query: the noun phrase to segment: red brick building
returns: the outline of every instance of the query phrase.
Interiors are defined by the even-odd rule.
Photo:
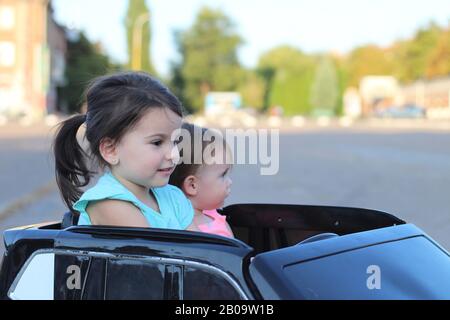
[[[0,113],[11,116],[24,115],[36,118],[40,118],[47,114],[57,110],[57,101],[56,88],[64,83],[65,58],[67,46],[64,29],[57,25],[53,18],[53,11],[49,0],[0,0]]]

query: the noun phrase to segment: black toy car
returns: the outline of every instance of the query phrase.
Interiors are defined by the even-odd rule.
[[[386,213],[364,209],[316,206],[260,204],[242,204],[229,206],[221,210],[232,227],[236,239],[195,232],[137,228],[124,228],[100,226],[77,226],[75,217],[68,212],[61,223],[49,223],[4,231],[5,251],[0,274],[0,299],[221,299],[225,300],[268,299],[450,299],[450,255],[444,249],[418,228]]]

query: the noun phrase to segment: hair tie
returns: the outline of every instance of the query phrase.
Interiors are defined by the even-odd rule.
[[[87,112],[85,115],[85,121],[87,126],[88,124],[89,123],[91,119],[91,115],[90,112]]]

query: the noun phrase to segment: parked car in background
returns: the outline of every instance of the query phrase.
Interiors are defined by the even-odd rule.
[[[402,106],[390,106],[390,107],[378,110],[375,112],[375,116],[381,118],[401,118],[418,119],[426,117],[426,112],[425,108],[416,105],[410,104]]]

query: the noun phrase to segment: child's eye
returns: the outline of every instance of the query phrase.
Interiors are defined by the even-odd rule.
[[[224,170],[226,171],[220,176],[224,177],[229,174],[230,174],[231,170],[233,169],[231,168],[226,169],[228,170]]]
[[[150,143],[156,146],[160,146],[162,144],[162,140],[155,140],[157,141],[153,141]]]

